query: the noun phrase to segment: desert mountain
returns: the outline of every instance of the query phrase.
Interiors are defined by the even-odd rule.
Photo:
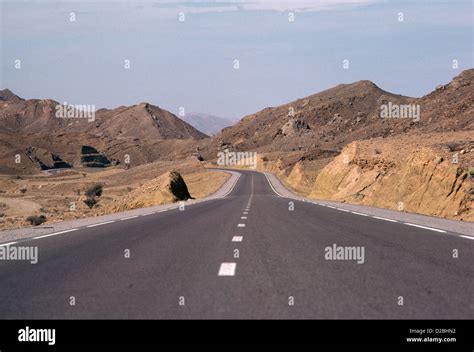
[[[97,112],[96,117],[95,126],[90,126],[84,130],[90,133],[97,131],[109,136],[139,138],[153,138],[162,140],[175,139],[202,139],[208,137],[206,135],[180,119],[173,114],[156,106],[146,103],[142,103],[129,107],[123,107],[111,110],[102,109]]]
[[[191,113],[186,115],[181,119],[189,124],[208,135],[213,135],[219,132],[223,129],[227,127],[231,126],[237,121],[230,119],[216,116],[207,114],[199,113]]]
[[[179,158],[194,157],[193,148],[189,147],[195,141],[208,137],[171,113],[156,106],[146,103],[112,109],[102,109],[95,111],[95,115],[78,114],[73,116],[57,117],[59,103],[53,100],[23,99],[6,89],[0,92],[0,173],[10,174],[29,173],[61,167],[104,167],[125,163],[127,167],[148,163],[159,159],[164,160]],[[77,109],[64,110],[77,113]]]
[[[349,84],[341,84],[335,87],[281,106],[268,108],[254,114],[245,117],[233,126],[225,129],[214,137],[209,152],[205,155],[210,157],[217,150],[226,148],[240,150],[266,152],[305,152],[310,159],[322,154],[340,151],[346,145],[354,141],[380,137],[387,137],[417,132],[453,131],[473,128],[474,120],[474,95],[473,90],[474,68],[463,72],[449,83],[438,87],[431,93],[421,98],[413,98],[386,92],[370,81],[360,81]],[[419,105],[419,119],[411,118],[380,118],[382,106],[407,106],[412,104]]]
[[[40,133],[86,133],[99,136],[141,138],[150,138],[159,140],[174,139],[201,139],[207,137],[204,133],[200,132],[171,113],[156,106],[146,103],[113,109],[102,109],[95,111],[94,117],[82,115],[78,114],[68,117],[65,112],[62,118],[56,115],[59,103],[53,100],[40,100],[36,99],[24,100],[18,97],[7,89],[0,92],[0,130],[5,132]],[[74,111],[80,112],[79,108]]]

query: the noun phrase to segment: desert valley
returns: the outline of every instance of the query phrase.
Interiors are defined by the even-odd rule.
[[[168,111],[148,103],[96,110],[94,118],[58,118],[56,114],[59,103],[52,100],[23,99],[7,89],[0,91],[0,229],[10,229],[51,223],[69,219],[94,216],[147,206],[204,197],[216,191],[229,176],[226,172],[209,170],[216,167],[217,153],[224,151],[257,153],[257,170],[274,173],[292,191],[305,197],[366,205],[466,221],[474,221],[473,201],[474,197],[474,69],[468,69],[419,99],[386,92],[370,81],[343,84],[316,94],[276,107],[269,107],[243,118],[235,124],[210,137]],[[419,115],[402,115],[411,105],[418,108]],[[383,117],[380,112],[389,106],[391,115]]]

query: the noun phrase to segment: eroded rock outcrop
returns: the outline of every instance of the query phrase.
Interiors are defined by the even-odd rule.
[[[122,211],[174,202],[187,200],[192,198],[189,192],[186,184],[181,174],[175,171],[170,171],[145,183],[141,186],[133,190],[126,195],[112,202],[110,206],[113,212]]]
[[[366,145],[355,142],[344,148],[340,155],[325,167],[316,178],[311,197],[316,198],[350,202],[397,210],[402,209],[406,211],[470,221],[474,220],[472,187],[473,183],[467,171],[462,168],[457,164],[440,156],[434,149],[427,147],[411,150],[403,157],[391,157],[385,153],[370,155],[367,151]]]

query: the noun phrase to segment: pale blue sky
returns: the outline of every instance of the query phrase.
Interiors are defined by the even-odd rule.
[[[411,96],[421,96],[433,90],[437,84],[446,82],[463,70],[473,66],[473,1],[419,1],[336,0],[330,1],[272,1],[201,3],[170,0],[141,2],[31,1],[3,1],[1,12],[1,65],[0,88],[8,88],[24,98],[49,98],[74,104],[90,104],[109,108],[146,101],[177,113],[180,106],[188,112],[202,112],[226,117],[239,118],[269,106],[276,106],[312,94],[339,84],[365,79],[371,80],[385,90]],[[131,60],[131,70],[125,70],[122,65],[125,59]],[[288,22],[288,12],[296,9],[294,22]],[[179,11],[185,13],[185,22],[178,22]],[[240,60],[240,70],[233,69],[234,59]],[[453,59],[459,60],[459,70],[452,69]],[[69,12],[75,12],[76,22],[69,22]],[[21,70],[15,69],[15,59],[21,59]],[[349,59],[349,69],[344,71],[342,61]],[[404,22],[397,22],[398,12],[403,12]]]

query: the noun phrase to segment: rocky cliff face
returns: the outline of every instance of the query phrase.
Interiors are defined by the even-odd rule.
[[[474,210],[472,206],[474,199],[474,182],[466,166],[473,161],[474,144],[469,142],[468,135],[458,136],[458,138],[466,137],[468,141],[467,145],[462,154],[457,153],[457,162],[453,164],[454,153],[442,149],[441,145],[431,144],[426,141],[417,147],[411,146],[406,140],[402,139],[388,141],[383,149],[378,149],[374,153],[373,144],[369,143],[355,142],[349,145],[330,163],[319,173],[314,184],[310,197],[321,199],[327,199],[373,206],[397,210],[464,220],[469,221],[474,221]]]

